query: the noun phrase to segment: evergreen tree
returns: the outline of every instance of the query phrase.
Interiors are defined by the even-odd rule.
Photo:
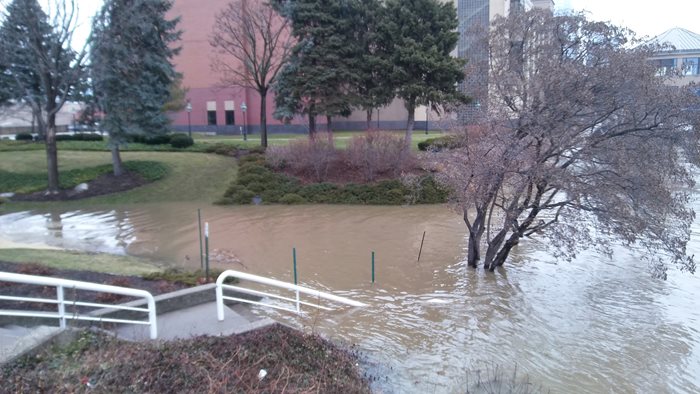
[[[77,53],[71,46],[76,14],[75,1],[55,0],[49,7],[53,14],[47,15],[36,0],[13,0],[5,10],[5,17],[0,28],[0,54],[5,67],[3,80],[7,83],[3,94],[30,107],[46,143],[48,182],[48,193],[54,194],[59,192],[58,161],[56,141],[56,116],[67,100],[75,98],[84,76],[83,62],[84,52]]]
[[[98,103],[105,114],[103,125],[110,135],[114,174],[118,176],[123,173],[119,147],[134,135],[155,135],[168,133],[169,120],[163,110],[171,98],[171,88],[177,77],[171,59],[179,51],[172,45],[180,38],[180,32],[176,30],[179,19],[166,19],[166,15],[173,5],[169,0],[107,0],[94,22],[91,43],[92,76]]]
[[[367,112],[367,129],[371,128],[372,113],[374,109],[387,105],[392,101],[395,95],[391,81],[388,77],[391,73],[392,65],[388,56],[389,50],[378,34],[380,26],[384,23],[383,18],[388,16],[381,10],[382,4],[377,0],[360,0],[360,11],[357,26],[362,27],[355,30],[356,37],[355,41],[362,47],[361,60],[357,65],[359,76],[356,87],[359,100],[359,107]]]
[[[0,106],[8,105],[10,103],[11,95],[11,86],[12,80],[9,74],[8,66],[2,63],[4,59],[0,59]]]
[[[362,50],[355,36],[359,16],[360,4],[358,0],[298,0],[286,2],[280,5],[283,14],[291,21],[292,31],[297,41],[289,61],[280,73],[275,87],[276,95],[276,108],[275,116],[279,118],[288,118],[296,114],[306,114],[309,119],[309,130],[312,137],[316,130],[316,116],[323,115],[327,116],[329,130],[331,130],[331,116],[349,116],[354,106],[358,105],[359,101],[355,88],[360,80],[359,66]]]
[[[380,39],[384,47],[389,49],[389,58],[393,67],[391,73],[388,77],[395,88],[397,96],[404,100],[408,115],[408,121],[406,133],[406,146],[410,147],[412,133],[414,126],[416,105],[431,105],[435,111],[442,105],[468,101],[467,97],[457,91],[456,84],[464,79],[464,60],[450,56],[458,41],[458,23],[454,3],[435,0],[386,0],[384,9],[385,15],[379,29]]]

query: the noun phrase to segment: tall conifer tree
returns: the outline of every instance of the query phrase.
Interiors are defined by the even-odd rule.
[[[361,58],[362,49],[355,37],[360,6],[358,0],[297,0],[285,2],[280,6],[283,14],[290,19],[293,33],[297,41],[288,64],[282,69],[276,84],[276,117],[282,118],[304,113],[309,119],[309,130],[312,137],[316,130],[316,116],[325,115],[330,123],[332,116],[348,116],[358,103],[358,97],[355,89],[360,77],[358,65]]]
[[[174,46],[180,35],[177,26],[179,19],[167,19],[166,15],[173,5],[169,0],[106,0],[101,12],[94,22],[91,48],[92,74],[97,101],[105,115],[103,124],[110,136],[114,173],[117,177],[123,173],[119,147],[134,135],[155,135],[168,133],[169,120],[164,112],[164,106],[171,98],[170,88],[177,75],[171,60],[180,49]]]
[[[468,101],[467,97],[457,91],[456,84],[464,79],[463,60],[450,55],[458,41],[458,23],[454,3],[435,0],[387,0],[384,9],[386,16],[379,28],[380,39],[384,46],[389,49],[389,59],[393,67],[392,72],[387,76],[395,88],[397,96],[403,99],[408,113],[408,121],[406,133],[406,146],[410,147],[415,117],[415,110],[418,105],[430,105],[437,110],[442,105]]]

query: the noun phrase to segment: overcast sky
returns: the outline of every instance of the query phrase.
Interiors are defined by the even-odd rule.
[[[682,27],[700,34],[700,0],[663,0],[651,1],[629,0],[555,0],[556,8],[561,9],[568,9],[589,11],[591,19],[606,21],[631,28],[640,36],[646,36],[653,37],[673,27]],[[101,8],[102,0],[77,0],[80,10],[81,20],[81,28],[76,36],[76,40],[88,38],[90,28],[91,18]]]
[[[700,0],[658,0],[654,1],[626,0],[555,0],[556,8],[567,8],[575,10],[584,10],[590,12],[591,19],[606,21],[610,21],[617,25],[625,26],[635,31],[640,37],[645,36],[653,37],[669,29],[676,27],[681,27],[700,34]]]

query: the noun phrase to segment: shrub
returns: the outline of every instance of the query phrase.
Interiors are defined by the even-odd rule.
[[[349,165],[360,170],[365,181],[370,182],[374,181],[378,175],[384,174],[391,171],[396,175],[406,168],[409,162],[410,152],[406,151],[403,138],[392,134],[370,131],[364,135],[355,137],[351,140],[348,147],[346,156]]]
[[[158,135],[150,136],[145,139],[145,143],[148,145],[162,145],[169,144],[171,141],[171,136],[167,134],[160,134],[162,135]]]
[[[272,174],[272,173],[269,169],[262,165],[251,163],[247,163],[240,166],[239,171],[248,175],[253,175],[268,176]]]
[[[293,193],[288,193],[283,196],[279,201],[281,203],[290,205],[299,204],[303,204],[307,202],[304,198],[297,194]]]
[[[234,183],[228,187],[225,193],[224,192],[224,197],[220,203],[225,204],[250,204],[255,196],[255,193],[247,189],[245,186]]]
[[[208,144],[204,149],[204,153],[212,153],[220,155],[231,156],[237,156],[239,149],[237,146],[223,143],[216,143],[214,144]]]
[[[440,151],[448,149],[453,149],[459,147],[461,143],[460,137],[456,135],[446,135],[444,136],[438,137],[425,140],[418,143],[418,149],[421,151]]]
[[[431,204],[442,203],[446,201],[449,195],[449,191],[436,182],[432,176],[425,176],[419,181],[417,193],[418,194],[417,203],[424,204]]]
[[[254,146],[256,147],[249,148],[249,153],[252,154],[263,154],[266,152],[266,148],[262,146]]]
[[[180,134],[175,134],[170,137],[170,143],[173,148],[186,148],[192,146],[194,143],[193,139],[187,135],[179,133]]]
[[[244,173],[238,177],[237,182],[238,184],[243,185],[247,185],[251,183],[265,183],[266,181],[265,177],[261,175],[255,174],[250,174],[246,172],[240,171]]]
[[[338,202],[339,196],[339,188],[337,185],[326,183],[318,183],[304,186],[299,192],[299,195],[310,202],[317,203],[331,203]]]
[[[245,164],[257,164],[263,166],[265,165],[265,156],[258,154],[249,154],[251,155],[244,156],[239,159],[239,165],[242,166]]]
[[[56,141],[71,141],[75,140],[73,135],[61,134],[57,135],[56,136]]]
[[[327,177],[330,166],[340,158],[339,152],[335,149],[327,133],[318,133],[313,140],[299,140],[291,142],[288,146],[269,149],[267,153],[268,161],[269,165],[275,168],[289,167],[294,172],[298,174],[306,174],[310,175],[318,182],[324,181]]]
[[[104,139],[102,135],[94,133],[77,133],[72,135],[68,134],[60,134],[56,136],[56,141],[103,141]]]
[[[84,141],[103,141],[104,137],[100,134],[94,133],[79,133],[74,135],[75,139],[75,140]]]
[[[252,182],[248,184],[247,184],[246,188],[256,194],[259,194],[263,192],[267,189],[267,185],[263,183],[259,182]]]
[[[33,141],[33,137],[31,133],[22,132],[24,133],[19,133],[15,135],[15,140],[18,141]]]

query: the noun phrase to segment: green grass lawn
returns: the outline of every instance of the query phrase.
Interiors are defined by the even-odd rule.
[[[30,249],[0,249],[0,260],[15,263],[34,263],[51,268],[58,269],[86,270],[121,275],[145,275],[160,272],[161,268],[155,265],[152,261],[135,257],[97,253],[90,253],[74,251]]]
[[[122,152],[123,161],[155,161],[167,167],[168,173],[163,179],[127,192],[90,198],[77,202],[54,203],[50,204],[109,204],[134,203],[191,201],[212,202],[221,197],[236,173],[236,164],[233,158],[210,154],[175,152]],[[27,151],[23,152],[0,152],[0,171],[4,171],[27,176],[46,173],[46,159],[43,151]],[[61,151],[59,155],[59,169],[64,172],[75,169],[98,166],[111,163],[110,152]]]

